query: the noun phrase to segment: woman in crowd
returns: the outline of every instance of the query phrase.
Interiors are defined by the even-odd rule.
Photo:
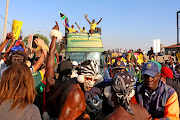
[[[33,104],[35,98],[36,92],[35,90],[33,77],[31,72],[27,65],[26,65],[23,63],[15,63],[13,64],[3,72],[2,78],[0,84],[0,114],[1,120],[41,120],[40,113],[37,107],[34,105]]]

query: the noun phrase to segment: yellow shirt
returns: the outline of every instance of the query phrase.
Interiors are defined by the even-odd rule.
[[[68,28],[69,32],[69,33],[73,33],[77,31],[76,29]]]
[[[79,30],[83,33],[87,33],[88,32],[82,29]]]
[[[89,28],[95,30],[95,28],[97,25],[97,23],[90,23],[91,27]]]

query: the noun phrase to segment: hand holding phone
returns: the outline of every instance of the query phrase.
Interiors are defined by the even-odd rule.
[[[36,45],[41,47],[42,48],[44,46],[46,46],[44,42],[45,41],[39,38],[36,38],[34,42],[36,43]]]
[[[33,48],[37,48],[37,45],[34,40],[39,37],[37,36],[33,36],[33,40],[32,45]]]

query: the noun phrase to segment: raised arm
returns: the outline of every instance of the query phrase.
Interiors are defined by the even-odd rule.
[[[98,23],[97,21],[97,25],[101,22],[102,18],[101,17]]]
[[[75,22],[75,23],[79,29],[80,29],[79,25]]]
[[[15,37],[14,37],[10,40],[12,40],[12,42],[6,51],[7,54],[13,46],[15,42]]]
[[[87,16],[85,16],[86,19],[89,23],[90,24],[92,23],[88,20]]]
[[[34,66],[34,72],[36,72],[41,66],[44,60],[44,58],[46,58],[48,50],[48,48],[47,48],[45,43],[43,42],[45,41],[39,38],[36,38],[35,43],[39,46],[41,47],[42,51],[40,58],[38,60]]]
[[[68,30],[68,27],[63,23],[63,24]]]
[[[51,35],[52,35],[51,38],[52,39],[51,44],[50,46],[48,55],[46,63],[46,74],[45,72],[46,80],[46,92],[50,91],[49,90],[49,87],[54,84],[55,84],[55,80],[53,79],[54,77],[54,54],[56,46],[57,35],[56,37],[56,35],[52,33]],[[56,20],[56,25],[54,26],[52,31],[50,32],[53,32],[54,29],[54,32],[57,32],[55,33],[59,32],[59,27],[57,22]]]
[[[13,38],[13,32],[10,32],[9,34],[8,32],[5,40],[0,47],[0,52],[2,52],[2,51],[8,42],[9,40]]]
[[[21,45],[24,50],[25,54],[27,52],[26,47],[23,41],[21,41],[20,40],[19,45]]]

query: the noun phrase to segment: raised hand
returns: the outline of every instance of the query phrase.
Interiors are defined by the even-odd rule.
[[[13,37],[11,39],[14,46],[15,41],[15,37]],[[14,33],[11,35],[14,36]]]
[[[59,32],[59,27],[57,21],[56,22],[55,20],[56,24],[52,29],[54,30],[58,30]]]
[[[14,34],[12,30],[10,33],[7,33],[6,39],[9,39],[7,40],[11,39],[15,39],[14,36]]]
[[[38,46],[42,46],[46,43],[43,42],[45,41],[39,38],[37,38],[36,37],[35,42]]]

